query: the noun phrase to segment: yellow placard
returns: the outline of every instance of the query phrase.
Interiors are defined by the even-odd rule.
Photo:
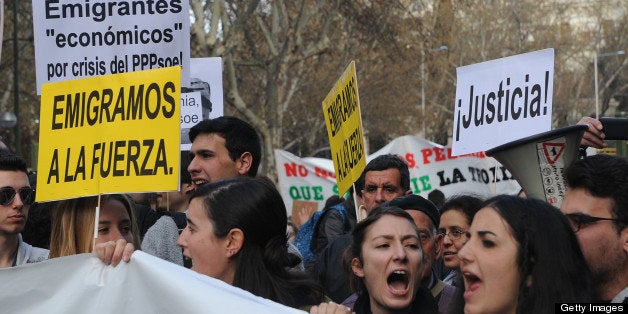
[[[180,66],[143,71],[101,76],[44,84],[42,88],[36,200],[46,201],[100,194],[176,190],[178,186],[180,155]]]
[[[364,149],[364,142],[359,102],[359,98],[355,67],[355,61],[352,61],[330,91],[322,104],[330,145],[337,182],[339,195],[343,195],[360,176],[366,165],[366,155]]]

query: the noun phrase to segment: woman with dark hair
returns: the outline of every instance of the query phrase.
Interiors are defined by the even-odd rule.
[[[460,261],[457,254],[467,240],[466,235],[475,214],[481,208],[482,202],[480,198],[470,195],[457,195],[447,200],[442,207],[440,211],[440,224],[438,228],[438,232],[443,235],[443,254],[442,256],[445,267],[452,271],[442,281],[464,290],[462,277],[460,273]]]
[[[274,187],[260,179],[242,177],[203,185],[191,195],[188,213],[188,223],[177,243],[182,247],[184,255],[192,260],[192,270],[216,278],[260,296],[294,308],[306,308],[324,301],[323,290],[303,273],[288,270],[300,262],[299,258],[287,251],[287,239],[286,232],[287,218],[285,205],[279,193]]]
[[[364,313],[438,313],[437,305],[429,290],[419,285],[425,264],[423,260],[423,254],[420,239],[417,232],[417,228],[411,216],[405,211],[397,207],[389,206],[383,206],[375,209],[362,221],[357,224],[353,232],[353,241],[349,251],[351,255],[351,285],[358,295],[353,311],[359,314]]]
[[[567,220],[557,209],[547,203],[537,200],[504,195],[488,199],[476,214],[467,235],[470,239],[458,253],[465,286],[465,313],[554,313],[554,303],[591,302],[593,298],[591,275],[572,229]]]

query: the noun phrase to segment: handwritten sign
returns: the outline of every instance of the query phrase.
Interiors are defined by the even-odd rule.
[[[340,194],[344,194],[349,189],[353,182],[357,181],[366,165],[366,155],[364,149],[364,142],[359,102],[359,98],[355,66],[355,62],[352,61],[330,91],[322,104],[337,181]]]

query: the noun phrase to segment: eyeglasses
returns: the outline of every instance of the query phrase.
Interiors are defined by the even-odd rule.
[[[447,233],[443,231],[439,232],[443,237],[446,236],[450,236],[448,237],[452,240],[459,240],[462,236],[462,235],[466,234],[466,232],[462,230],[458,229],[453,229],[455,230],[452,230],[448,233]]]
[[[13,187],[6,187],[0,188],[0,205],[4,206],[8,206],[14,201],[16,194],[20,193],[19,194],[20,198],[25,205],[31,205],[34,200],[34,190],[30,187],[23,187],[16,191]]]
[[[572,226],[573,232],[578,232],[582,227],[602,220],[614,221],[626,223],[627,222],[619,219],[589,216],[589,215],[578,213],[568,213],[570,214],[565,214]]]

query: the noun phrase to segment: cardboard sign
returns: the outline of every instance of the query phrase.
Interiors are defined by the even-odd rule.
[[[366,165],[366,154],[364,148],[364,142],[359,102],[359,98],[355,66],[355,61],[352,61],[326,97],[322,104],[330,144],[331,152],[335,170],[339,193],[344,194],[359,177]]]
[[[552,103],[554,64],[554,49],[543,50],[499,59],[457,68],[457,79],[452,148],[454,156],[479,152],[522,138],[551,130]]]
[[[292,203],[292,220],[298,228],[313,215],[318,209],[318,202],[309,201],[295,200]],[[307,212],[307,219],[300,220],[301,215],[305,215]]]
[[[166,68],[44,84],[41,99],[39,140],[37,201],[48,201],[96,194],[177,190],[178,186],[180,156],[179,151],[179,127],[180,111],[176,101],[180,99],[180,67]]]
[[[32,0],[37,90],[41,95],[41,88],[44,83],[61,81],[86,77],[129,72],[175,66],[183,66],[181,79],[186,87],[189,76],[190,52],[190,20],[189,0],[151,1],[118,1],[110,0],[92,1],[60,0]]]

